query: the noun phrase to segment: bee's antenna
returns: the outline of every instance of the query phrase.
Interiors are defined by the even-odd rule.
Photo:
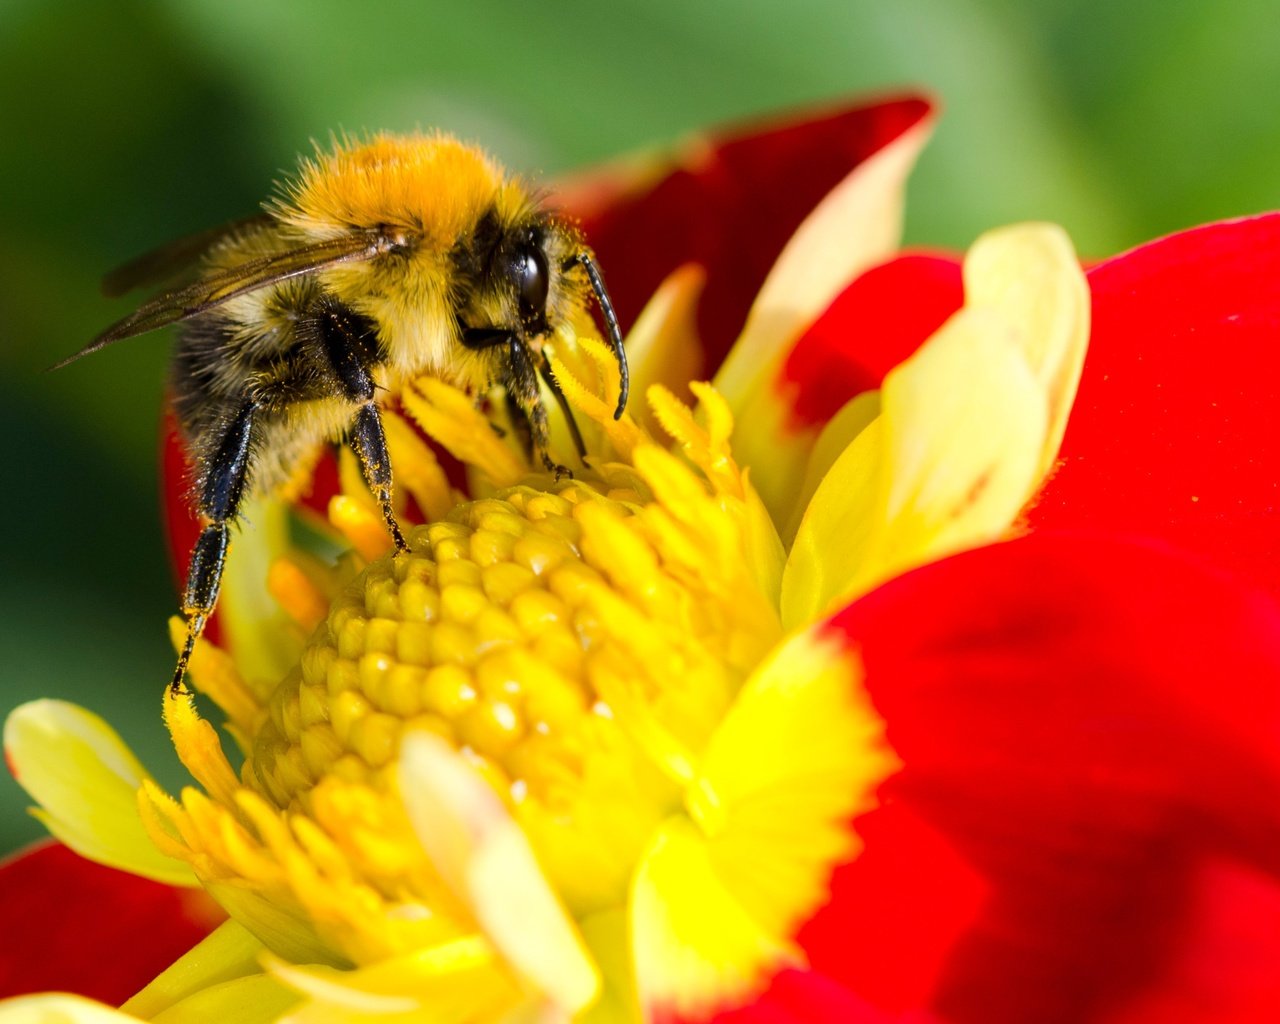
[[[629,391],[629,371],[621,331],[601,274],[590,253],[586,249],[576,253],[567,263],[580,263],[586,272],[605,321],[609,341],[619,365],[620,383],[620,395],[614,415],[614,419],[620,419],[627,403]]]

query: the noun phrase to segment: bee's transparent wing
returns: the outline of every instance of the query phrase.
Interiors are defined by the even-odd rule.
[[[100,334],[83,349],[51,367],[57,369],[115,342],[145,333],[200,314],[244,293],[267,287],[290,278],[311,273],[341,263],[367,260],[395,248],[397,244],[378,232],[361,232],[316,243],[281,253],[262,257],[207,275],[188,285],[165,293],[150,301]]]
[[[274,223],[274,218],[264,212],[178,239],[147,252],[109,272],[102,280],[102,291],[105,296],[112,298],[121,296],[134,289],[162,283],[189,269],[214,246],[223,240],[246,234]]]

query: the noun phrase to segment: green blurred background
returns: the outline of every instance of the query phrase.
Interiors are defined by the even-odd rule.
[[[50,376],[41,372],[130,308],[99,297],[102,271],[158,243],[255,210],[279,171],[330,129],[443,127],[479,141],[518,169],[550,174],[718,122],[866,91],[919,83],[943,97],[946,113],[910,187],[908,240],[961,248],[986,227],[1028,217],[1063,222],[1086,254],[1101,255],[1194,223],[1280,206],[1280,46],[1277,4],[1252,0],[1038,0],[897,0],[893,3],[646,0],[474,0],[470,3],[227,0],[190,2],[0,0],[0,434],[6,443],[0,565],[0,712],[38,695],[73,699],[105,715],[167,784],[181,778],[159,723],[159,695],[173,664],[163,624],[176,605],[156,510],[156,441],[167,341],[141,338]],[[17,785],[0,778],[0,853],[41,834]]]

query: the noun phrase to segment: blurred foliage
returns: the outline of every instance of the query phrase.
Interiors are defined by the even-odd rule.
[[[989,225],[1033,217],[1063,222],[1086,254],[1101,255],[1189,224],[1280,206],[1280,130],[1270,98],[1280,94],[1275,4],[1255,0],[1130,0],[900,0],[896,3],[740,0],[730,3],[475,0],[471,4],[265,0],[64,2],[0,1],[0,358],[0,425],[9,447],[0,584],[0,712],[36,695],[72,698],[104,714],[167,783],[179,780],[157,716],[160,690],[172,666],[163,623],[175,606],[155,501],[156,422],[162,399],[166,340],[136,340],[50,376],[40,372],[129,308],[98,295],[100,272],[152,245],[251,211],[297,153],[335,129],[443,127],[479,141],[515,167],[548,174],[720,122],[907,84],[927,85],[945,101],[945,117],[910,187],[908,237],[914,243],[962,247]],[[39,835],[17,786],[0,780],[0,851]]]

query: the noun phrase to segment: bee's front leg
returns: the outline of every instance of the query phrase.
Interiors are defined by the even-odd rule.
[[[527,429],[531,448],[540,458],[545,468],[554,475],[557,480],[566,476],[572,478],[572,471],[554,461],[549,454],[549,427],[547,411],[542,402],[538,375],[534,362],[534,358],[526,344],[513,334],[509,342],[510,359],[505,380],[509,405],[521,414]]]

